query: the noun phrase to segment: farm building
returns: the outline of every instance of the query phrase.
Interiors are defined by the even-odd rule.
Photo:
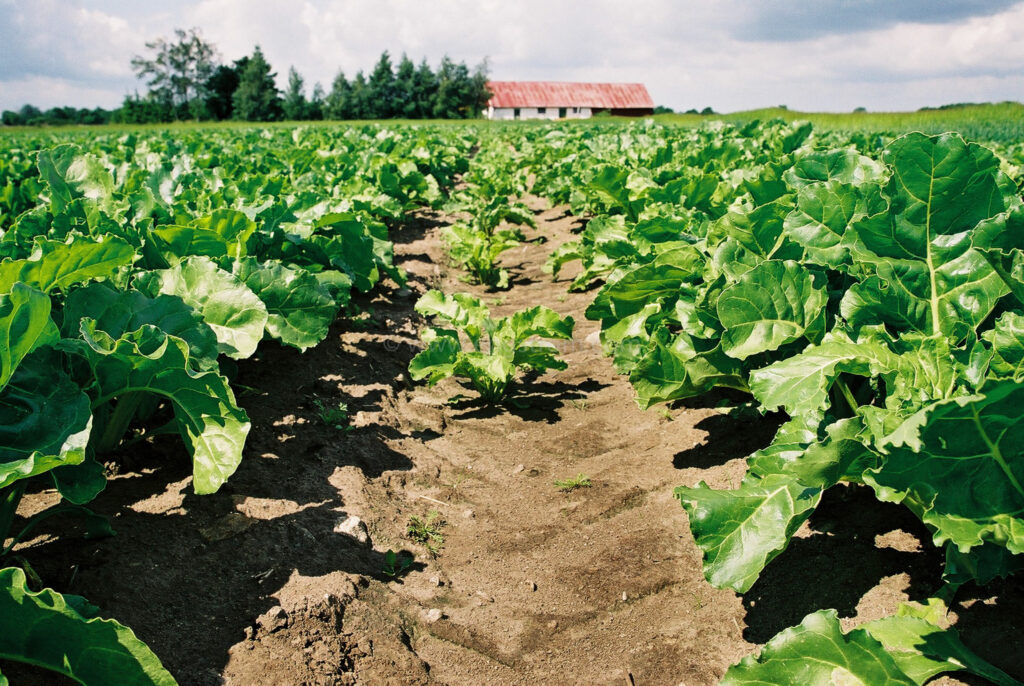
[[[653,114],[654,104],[645,86],[639,83],[589,83],[522,81],[493,81],[488,83],[488,88],[492,94],[486,112],[488,119],[545,119],[588,118],[597,113],[604,112],[620,116],[643,116]]]

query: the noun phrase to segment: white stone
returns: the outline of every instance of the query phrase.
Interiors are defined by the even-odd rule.
[[[334,532],[348,536],[364,544],[369,543],[369,535],[368,530],[364,522],[358,516],[349,516],[337,522],[334,528]]]

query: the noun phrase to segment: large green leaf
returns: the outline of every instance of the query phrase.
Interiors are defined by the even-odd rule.
[[[884,345],[875,341],[854,342],[842,335],[831,334],[821,344],[809,347],[803,352],[751,372],[749,378],[750,390],[766,410],[784,409],[791,416],[799,416],[808,419],[821,416],[830,405],[829,392],[839,375],[844,372],[866,377],[895,373],[900,368],[901,360]]]
[[[449,295],[437,290],[430,290],[419,299],[415,306],[416,311],[422,315],[435,318],[465,332],[474,346],[478,345],[481,339],[489,330],[488,320],[490,313],[488,309],[480,300],[469,295],[460,293]]]
[[[73,200],[80,198],[88,198],[107,208],[113,192],[114,182],[111,173],[96,156],[84,153],[78,146],[65,144],[39,152],[37,157],[40,176],[49,189],[51,205],[55,213],[63,211]]]
[[[186,342],[151,325],[145,325],[116,339],[99,329],[95,321],[87,318],[81,322],[81,340],[64,340],[61,346],[80,355],[90,363],[96,383],[96,405],[130,393],[152,393],[171,401],[179,430],[192,454],[195,492],[202,494],[215,492],[237,468],[250,426],[246,413],[238,407],[226,379],[217,373],[195,371],[189,360],[189,349]]]
[[[721,291],[717,303],[718,316],[725,330],[722,335],[722,349],[728,355],[742,360],[759,353],[775,350],[784,345],[804,338],[812,342],[820,341],[825,329],[825,307],[827,300],[823,277],[796,262],[768,260],[742,275],[737,282]]]
[[[851,252],[857,249],[856,232],[849,230],[853,223],[867,215],[884,211],[884,204],[876,188],[864,193],[852,185],[831,181],[802,187],[798,192],[796,206],[786,217],[784,222],[786,234],[795,242],[805,249],[807,261],[832,268],[839,268],[851,260]]]
[[[57,356],[44,350],[26,356],[0,395],[0,489],[19,479],[31,477],[61,466],[81,463],[84,459],[92,425],[92,414],[88,397],[62,370]]]
[[[60,334],[50,318],[51,300],[46,294],[20,283],[15,283],[9,293],[0,294],[0,391],[6,385],[23,358],[37,348],[56,341]]]
[[[980,676],[999,686],[1023,686],[1019,682],[981,658],[962,643],[954,628],[942,629],[936,622],[946,609],[941,602],[933,600],[933,605],[921,606],[910,604],[902,604],[896,614],[866,623],[860,627],[883,645],[887,651],[895,660],[901,670],[921,686],[940,674],[951,672],[964,671]]]
[[[234,262],[233,273],[265,304],[268,314],[266,330],[270,336],[299,349],[304,350],[321,342],[326,338],[329,327],[336,317],[339,307],[327,291],[310,272],[299,268],[291,269],[276,261],[260,262],[252,258],[243,258]]]
[[[897,138],[886,150],[885,157],[893,172],[883,194],[889,199],[889,209],[854,223],[854,228],[866,251],[863,257],[874,264],[877,276],[860,285],[843,303],[843,314],[854,324],[881,321],[927,334],[942,333],[962,338],[984,320],[1007,289],[980,253],[972,248],[972,232],[979,223],[1003,212],[1013,200],[998,172],[998,158],[980,145],[966,143],[958,134],[931,137],[916,133]]]
[[[616,321],[636,313],[652,302],[672,303],[678,296],[683,283],[696,283],[702,281],[705,259],[696,248],[684,248],[661,255],[652,263],[635,268],[614,282],[605,286],[585,312],[586,316],[590,320]]]
[[[213,330],[205,323],[200,313],[187,304],[179,296],[159,294],[154,299],[135,289],[116,290],[105,284],[91,284],[86,287],[74,290],[68,297],[64,306],[62,331],[66,337],[77,337],[80,332],[80,326],[82,318],[90,318],[96,321],[96,327],[116,339],[146,324],[150,324],[173,336],[180,338],[188,343],[191,362],[199,369],[207,370],[217,368],[218,342]]]
[[[725,354],[717,341],[706,341],[694,339],[684,333],[673,337],[664,326],[655,331],[647,348],[630,373],[630,381],[636,393],[636,401],[641,408],[646,409],[654,404],[698,395],[717,387],[747,390],[746,373],[741,362]]]
[[[917,682],[905,673],[881,643],[863,629],[855,629],[844,635],[835,610],[822,610],[806,616],[800,625],[784,630],[771,639],[757,656],[748,656],[728,670],[720,683],[724,686],[808,685],[829,684],[848,686],[919,686]]]
[[[936,545],[948,541],[964,552],[987,541],[998,543],[1014,554],[1024,553],[1024,419],[1020,412],[1024,398],[1024,387],[1008,380],[986,384],[983,394],[939,401],[916,413],[886,439],[886,456],[880,466],[864,474],[881,500],[906,504],[933,530]]]
[[[28,589],[24,572],[16,568],[0,569],[0,658],[22,662],[47,669],[65,676],[84,686],[174,686],[176,682],[157,657],[130,629],[113,620],[96,617],[85,600],[74,596],[64,596],[50,589],[34,592]]]
[[[998,378],[1008,378],[1019,382],[1024,376],[1024,316],[1014,312],[1005,312],[995,323],[994,327],[983,334],[983,338],[992,346],[992,357],[990,365],[990,372]]]
[[[154,298],[161,294],[177,296],[196,310],[215,333],[222,352],[235,359],[247,358],[253,354],[262,338],[268,319],[267,307],[251,289],[236,276],[219,268],[213,261],[205,257],[190,257],[170,269],[140,273],[134,283],[141,291]]]
[[[793,534],[810,516],[819,503],[822,491],[820,487],[807,486],[791,476],[780,474],[771,474],[762,479],[747,477],[738,489],[718,491],[712,489],[702,482],[695,487],[679,487],[674,491],[689,515],[690,527],[698,546],[704,552],[704,573],[710,583],[718,588],[727,587],[743,593],[752,586],[765,566],[787,547]]]
[[[0,262],[0,292],[9,292],[17,281],[48,293],[54,290],[65,291],[71,286],[95,279],[110,279],[117,275],[122,268],[132,264],[135,258],[135,249],[124,240],[113,236],[103,236],[96,239],[73,236],[67,242],[38,240],[30,258]]]

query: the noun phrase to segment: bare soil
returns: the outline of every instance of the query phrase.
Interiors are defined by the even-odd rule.
[[[74,521],[60,522],[18,549],[49,586],[86,597],[144,638],[183,685],[530,684],[698,685],[716,683],[728,666],[816,608],[835,607],[850,625],[892,612],[901,600],[926,598],[940,583],[941,558],[916,520],[900,507],[881,505],[863,487],[835,488],[807,527],[745,596],[709,586],[673,487],[705,481],[716,488],[739,483],[747,453],[769,443],[781,418],[728,410],[744,399],[714,393],[698,402],[678,403],[665,413],[638,410],[627,380],[617,376],[596,341],[597,324],[582,316],[594,293],[569,293],[541,270],[545,257],[580,226],[575,218],[535,201],[539,228],[527,232],[536,240],[505,254],[515,283],[504,293],[467,285],[446,264],[436,230],[445,217],[424,213],[395,233],[397,259],[411,276],[408,288],[389,287],[360,303],[371,315],[337,324],[325,342],[303,354],[267,343],[238,369],[236,383],[254,425],[242,466],[218,494],[198,497],[190,491],[190,466],[179,441],[170,437],[121,454],[119,471],[94,507],[112,518],[118,536],[89,542],[75,535]],[[569,369],[526,380],[517,395],[526,408],[480,406],[473,391],[450,379],[433,388],[409,382],[406,370],[423,323],[412,308],[418,296],[431,287],[482,295],[499,315],[540,303],[577,319],[575,339],[562,346]],[[966,643],[1018,677],[1024,676],[1020,624],[1024,611],[1019,580],[966,591],[954,612]],[[319,418],[316,401],[348,404],[353,428],[343,432]],[[442,539],[432,551],[406,534],[411,517],[427,518]],[[387,550],[413,555],[412,567],[394,577],[384,572]],[[335,530],[349,516],[359,516],[369,529],[367,544]],[[52,678],[2,664],[13,683],[58,683]],[[23,515],[52,504],[56,494],[44,490],[26,497]],[[591,486],[563,492],[553,482],[581,474]]]

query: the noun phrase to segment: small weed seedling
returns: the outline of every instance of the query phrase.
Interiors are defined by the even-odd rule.
[[[348,408],[346,403],[339,403],[332,407],[320,399],[314,401],[318,416],[323,423],[337,430],[347,433],[351,431],[355,428],[350,423],[350,418]]]
[[[590,488],[592,484],[589,478],[584,473],[579,473],[574,477],[562,480],[558,480],[554,481],[554,484],[561,492],[568,493],[578,488]]]
[[[441,532],[441,528],[445,523],[438,512],[432,510],[423,518],[414,515],[410,516],[407,528],[407,534],[409,538],[424,545],[431,554],[435,556],[440,553],[440,548],[444,542],[444,538]]]
[[[412,555],[401,555],[390,549],[385,553],[382,568],[383,574],[394,579],[402,575],[410,568],[413,563],[414,559]]]
[[[668,421],[673,421],[674,419],[669,408],[663,406],[658,409],[658,413],[665,419]]]

